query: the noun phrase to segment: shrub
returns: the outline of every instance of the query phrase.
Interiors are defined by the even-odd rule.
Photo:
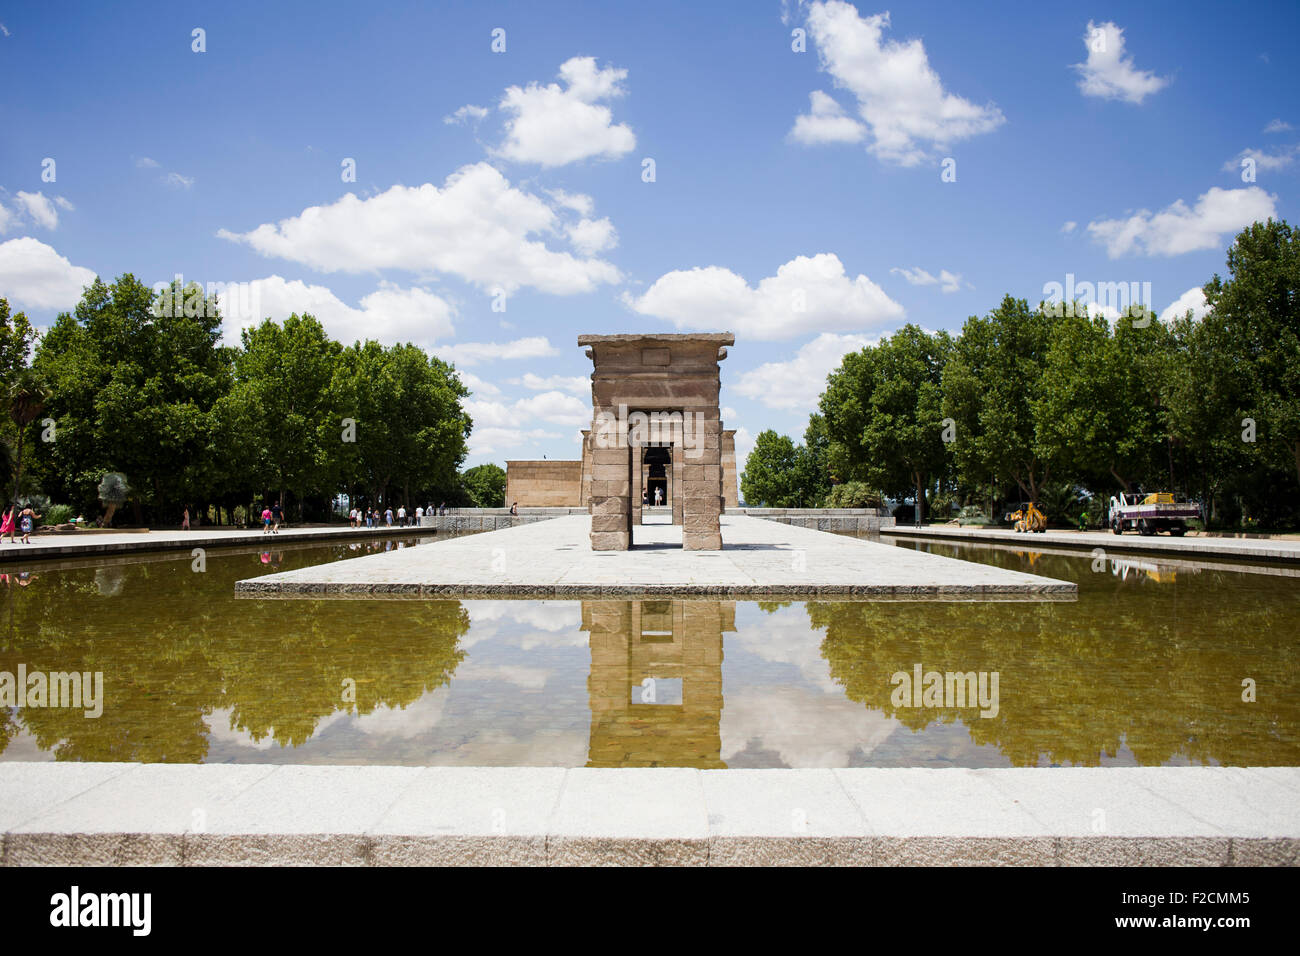
[[[830,508],[880,508],[882,503],[881,497],[865,483],[860,481],[851,481],[833,486],[825,505]]]
[[[54,525],[66,523],[74,516],[74,509],[69,505],[58,504],[60,505],[52,505],[43,512],[43,523],[50,525]]]

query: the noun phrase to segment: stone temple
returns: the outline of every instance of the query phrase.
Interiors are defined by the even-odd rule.
[[[683,548],[692,551],[721,549],[720,515],[727,506],[738,506],[734,430],[723,429],[719,411],[720,363],[735,338],[731,333],[702,334],[582,335],[578,341],[592,361],[593,428],[583,431],[582,458],[576,461],[508,461],[506,501],[525,507],[585,507],[592,515],[591,543],[594,550],[626,550],[634,544],[634,528],[646,522],[681,525]]]

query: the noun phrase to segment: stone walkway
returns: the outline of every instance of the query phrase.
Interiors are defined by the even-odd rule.
[[[635,528],[633,551],[592,551],[588,538],[589,516],[579,515],[241,581],[235,591],[242,596],[317,595],[503,596],[525,598],[595,598],[605,596],[764,596],[929,599],[1073,599],[1076,584],[743,516],[725,515],[722,520],[723,551],[682,551],[680,527],[654,525]]]
[[[0,857],[5,865],[640,865],[1195,865],[1296,865],[1300,839],[1300,769],[1198,767],[1003,769],[810,769],[748,770],[314,766],[52,763],[0,763]]]
[[[1243,538],[1194,535],[1175,537],[1165,534],[1143,536],[1132,532],[1117,536],[1109,531],[1049,531],[1042,533],[1018,533],[1006,528],[955,527],[946,525],[930,525],[920,528],[897,526],[882,530],[881,534],[901,538],[938,539],[1020,545],[1031,551],[1037,545],[1054,545],[1090,551],[1099,548],[1108,553],[1149,553],[1191,558],[1198,556],[1232,558],[1242,560],[1300,562],[1300,540],[1291,537]]]
[[[23,544],[19,537],[11,544],[7,536],[0,543],[0,564],[38,559],[179,550],[202,548],[260,545],[272,546],[290,542],[327,542],[331,539],[385,536],[411,537],[431,533],[431,529],[416,527],[349,528],[345,524],[323,527],[285,528],[272,536],[260,530],[205,526],[189,531],[170,529],[139,532],[96,532],[57,534],[32,534],[31,544]]]

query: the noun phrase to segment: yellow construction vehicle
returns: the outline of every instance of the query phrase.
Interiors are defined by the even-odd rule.
[[[1034,502],[1027,502],[1020,509],[1005,516],[1006,520],[1012,522],[1014,530],[1019,533],[1044,533],[1047,528],[1047,520],[1045,514],[1038,508]]]

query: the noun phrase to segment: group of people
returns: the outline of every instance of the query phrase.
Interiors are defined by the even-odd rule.
[[[278,534],[284,519],[283,511],[278,500],[272,506],[264,508],[261,514],[264,534]]]
[[[404,505],[399,505],[395,513],[391,505],[382,511],[376,507],[367,507],[363,509],[353,508],[349,511],[349,522],[351,527],[358,528],[363,526],[367,528],[419,526],[424,516],[445,515],[448,510],[444,501],[435,509],[431,502],[428,506],[419,506],[408,512]]]
[[[0,520],[0,541],[7,533],[10,543],[13,543],[16,533],[21,530],[23,544],[31,544],[30,536],[35,527],[35,522],[42,516],[29,506],[18,511],[17,505],[11,505]]]

